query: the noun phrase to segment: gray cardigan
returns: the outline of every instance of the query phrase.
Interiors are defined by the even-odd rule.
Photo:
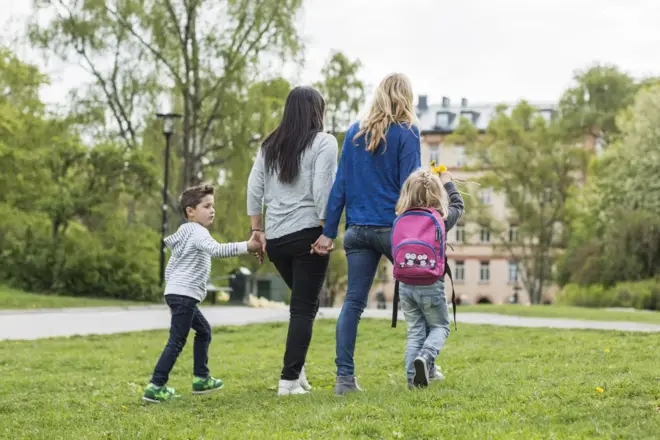
[[[266,207],[265,226],[266,239],[273,239],[308,228],[320,226],[320,221],[325,219],[326,206],[336,173],[337,166],[338,144],[335,136],[321,132],[316,135],[310,147],[305,150],[301,158],[299,173],[295,181],[289,185],[280,182],[276,173],[266,173],[262,150],[258,153],[248,179],[247,198],[247,212],[249,216],[263,214],[264,203]]]

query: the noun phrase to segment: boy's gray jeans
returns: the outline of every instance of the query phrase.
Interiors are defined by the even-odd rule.
[[[433,284],[424,286],[417,286],[400,283],[400,296],[401,306],[407,326],[407,342],[405,356],[405,366],[409,383],[412,382],[415,372],[413,363],[416,357],[423,356],[433,364],[450,333],[450,322],[444,289],[444,282],[440,280]]]

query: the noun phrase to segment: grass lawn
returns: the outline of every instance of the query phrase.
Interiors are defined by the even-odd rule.
[[[402,363],[406,326],[391,329],[387,320],[363,320],[356,355],[358,377],[366,392],[338,398],[331,395],[334,382],[334,322],[318,321],[308,359],[307,374],[315,389],[310,396],[275,397],[287,325],[278,323],[245,327],[215,328],[209,364],[214,375],[225,380],[225,389],[211,395],[193,396],[190,392],[192,368],[192,335],[169,381],[184,397],[164,405],[145,404],[139,399],[168,334],[164,331],[117,335],[0,343],[0,438],[15,439],[347,439],[473,439],[656,438],[660,428],[660,334],[509,328],[462,325],[451,336],[439,360],[447,379],[424,390],[409,391],[405,385]]]
[[[612,311],[603,309],[565,306],[547,305],[526,306],[520,305],[473,305],[457,308],[457,312],[484,313],[492,313],[506,315],[537,317],[559,318],[589,320],[606,321],[620,321],[639,322],[660,324],[660,312],[652,311]]]
[[[11,288],[4,285],[0,285],[0,310],[5,309],[27,309],[50,308],[89,307],[114,306],[145,305],[145,303],[123,300],[97,298],[75,297],[31,293]]]

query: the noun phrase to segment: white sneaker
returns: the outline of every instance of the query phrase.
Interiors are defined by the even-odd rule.
[[[306,377],[305,371],[305,367],[303,366],[300,373],[299,378],[298,380],[302,388],[307,391],[311,391],[312,387],[308,381]]]
[[[430,373],[429,377],[430,381],[441,381],[445,380],[445,376],[441,373],[438,366],[435,366],[435,367]]]
[[[291,395],[308,394],[309,392],[304,389],[300,384],[299,380],[280,380],[279,383],[278,391],[277,395],[280,396]]]

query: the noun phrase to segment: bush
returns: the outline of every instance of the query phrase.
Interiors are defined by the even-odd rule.
[[[588,307],[630,307],[638,309],[655,310],[660,310],[660,280],[647,280],[636,282],[623,282],[609,288],[599,285],[582,286],[575,284],[567,284],[558,295],[556,300],[556,304],[570,305]]]
[[[79,223],[71,223],[57,241],[53,238],[49,219],[41,214],[23,212],[5,205],[0,205],[0,279],[7,281],[14,286],[25,290],[88,297],[105,297],[136,300],[158,300],[163,295],[158,285],[159,256],[158,251],[159,235],[144,227],[109,224],[102,230],[93,233]]]

